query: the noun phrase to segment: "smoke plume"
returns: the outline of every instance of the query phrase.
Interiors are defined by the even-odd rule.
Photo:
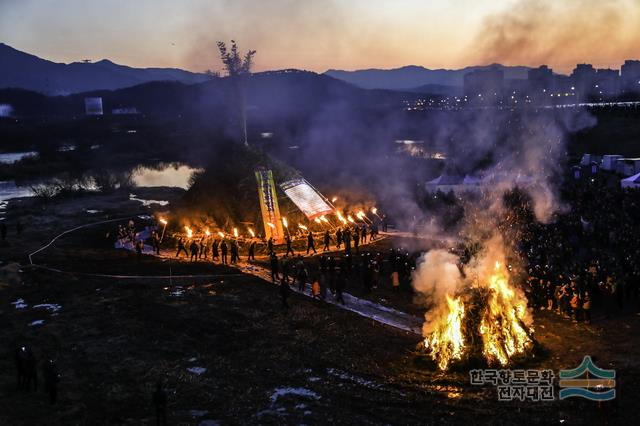
[[[512,65],[524,65],[537,66],[544,63],[559,65],[562,72],[569,72],[576,63],[590,62],[597,51],[599,67],[618,67],[623,58],[634,58],[640,56],[640,3],[636,0],[566,0],[562,1],[546,0],[519,0],[506,10],[487,17],[477,36],[472,40],[468,50],[472,63],[500,63]]]

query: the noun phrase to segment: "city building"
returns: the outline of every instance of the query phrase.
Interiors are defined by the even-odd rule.
[[[640,92],[640,60],[626,60],[621,69],[621,87],[623,91],[628,92],[633,92],[637,93]]]

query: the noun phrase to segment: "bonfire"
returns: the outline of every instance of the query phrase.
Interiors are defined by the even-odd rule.
[[[465,285],[460,286],[455,294],[445,294],[444,305],[431,312],[436,315],[428,322],[425,335],[424,345],[429,355],[441,370],[448,370],[454,362],[476,361],[480,359],[490,366],[507,366],[517,356],[526,354],[533,347],[533,330],[531,317],[527,309],[527,301],[522,291],[510,283],[509,273],[503,262],[495,261],[492,269],[476,265],[469,269],[468,276],[475,276],[475,282],[465,281]]]

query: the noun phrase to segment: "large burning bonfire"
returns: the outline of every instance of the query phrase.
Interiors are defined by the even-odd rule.
[[[500,250],[502,246],[499,239],[494,239],[489,242],[485,251],[461,270],[456,263],[457,259],[450,252],[427,253],[423,264],[416,273],[416,279],[421,281],[422,289],[430,295],[435,308],[427,313],[423,331],[425,350],[441,370],[447,370],[456,362],[484,360],[488,365],[507,366],[514,357],[524,354],[532,347],[533,341],[532,319],[527,309],[527,301],[522,291],[510,282],[510,275]]]

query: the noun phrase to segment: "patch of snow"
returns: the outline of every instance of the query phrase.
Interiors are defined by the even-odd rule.
[[[104,212],[102,210],[88,209],[87,208],[86,213],[91,214],[96,214]]]
[[[142,206],[147,206],[147,207],[153,204],[157,204],[161,206],[165,206],[169,204],[169,201],[163,200],[150,200],[137,198],[135,194],[130,194],[129,199],[133,201],[137,201],[142,203],[144,205]]]
[[[313,399],[317,400],[321,399],[321,396],[314,392],[308,389],[300,387],[296,388],[288,387],[280,387],[275,389],[270,398],[273,404],[280,398],[284,396],[291,395]]]
[[[197,375],[201,375],[205,373],[207,370],[207,368],[201,367],[189,367],[191,368],[187,368],[187,371]]]
[[[35,320],[30,323],[29,322],[29,326],[35,326],[44,324],[44,320]]]
[[[16,309],[24,309],[28,307],[28,305],[29,304],[25,303],[24,299],[20,298],[13,302],[10,303],[15,306]]]
[[[37,304],[39,305],[34,305],[33,308],[40,308],[48,310],[50,312],[55,313],[59,311],[62,307],[61,305],[57,304]]]

